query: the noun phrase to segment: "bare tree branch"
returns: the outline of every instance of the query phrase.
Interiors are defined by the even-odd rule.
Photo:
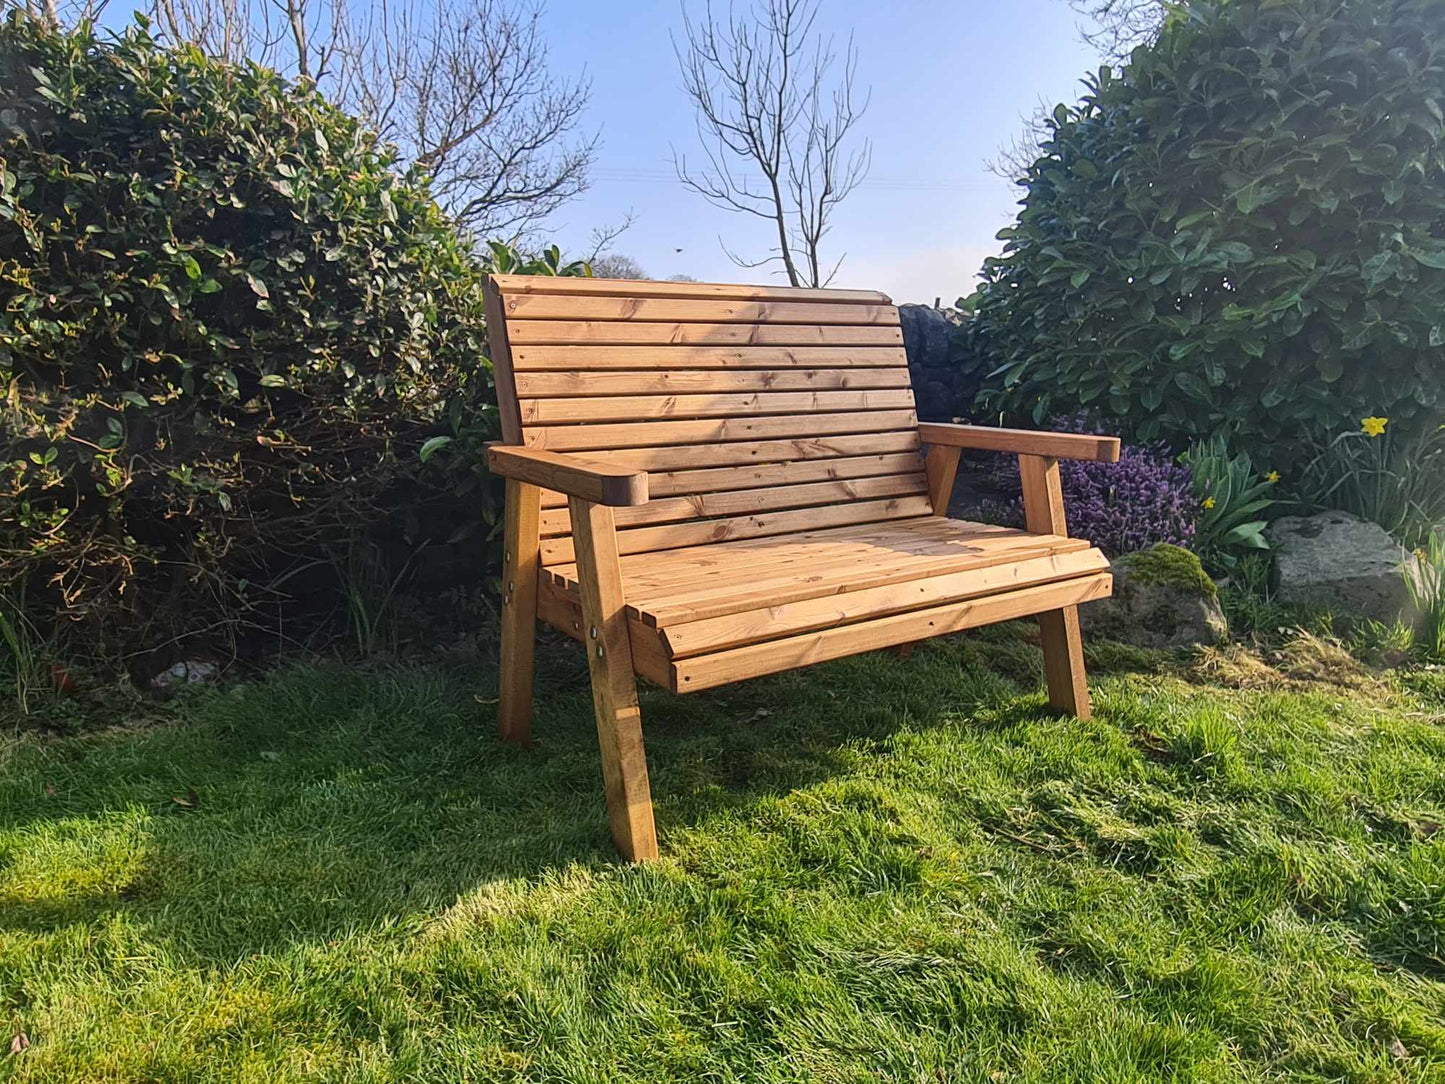
[[[1109,60],[1120,63],[1126,61],[1135,47],[1154,38],[1162,26],[1167,14],[1165,0],[1069,0],[1071,8],[1093,21],[1094,29],[1082,24],[1079,32],[1083,41],[1095,48]]]
[[[476,235],[521,234],[536,230],[547,216],[586,189],[598,138],[578,134],[591,89],[585,77],[558,80],[548,69],[546,47],[539,30],[541,8],[531,0],[192,0],[151,0],[154,22],[163,40],[194,43],[210,54],[234,61],[250,59],[288,76],[313,82],[328,98],[355,114],[400,151],[403,160],[427,170],[438,202]]]
[[[831,40],[813,37],[819,0],[757,0],[741,15],[729,9],[726,21],[718,21],[708,0],[702,21],[694,22],[683,10],[686,48],[673,41],[686,90],[696,106],[696,130],[707,162],[701,170],[690,170],[685,157],[674,152],[673,165],[681,182],[716,207],[766,220],[777,238],[770,255],[757,260],[744,260],[719,239],[729,258],[743,268],[779,264],[792,285],[825,286],[836,273],[842,258],[827,270],[819,255],[833,209],[866,177],[871,153],[868,141],[848,152],[849,135],[868,107],[867,94],[860,103],[854,97],[857,52],[850,37],[836,86],[828,85],[837,58]]]

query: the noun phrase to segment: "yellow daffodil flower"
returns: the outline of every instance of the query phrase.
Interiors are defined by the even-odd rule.
[[[1266,476],[1266,481],[1272,484],[1280,482],[1281,474],[1277,471],[1270,471]]]
[[[1378,437],[1384,434],[1388,423],[1388,418],[1382,417],[1372,416],[1362,419],[1362,431],[1367,435],[1371,437]]]
[[[1215,497],[1206,497],[1203,502],[1203,508],[1207,510],[1213,509],[1216,505]]]

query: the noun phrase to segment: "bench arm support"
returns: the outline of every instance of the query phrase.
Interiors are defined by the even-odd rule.
[[[649,500],[647,473],[636,468],[617,466],[580,456],[498,443],[486,445],[488,469],[494,474],[558,492],[600,505],[612,507],[643,505]]]
[[[1118,462],[1120,455],[1120,441],[1117,437],[1073,434],[942,423],[919,423],[919,434],[928,445],[1105,462]]]

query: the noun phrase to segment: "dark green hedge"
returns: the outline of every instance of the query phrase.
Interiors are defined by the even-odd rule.
[[[446,456],[491,434],[496,416],[486,351],[481,282],[484,264],[433,203],[423,176],[396,170],[392,152],[320,96],[253,65],[229,66],[191,49],[162,49],[140,23],[115,40],[101,41],[90,32],[53,33],[14,13],[0,28],[0,68],[17,94],[0,115],[0,380],[0,414],[0,592],[24,580],[70,617],[102,616],[143,641],[234,623],[280,574],[377,524],[399,529],[421,488],[418,450],[433,435],[458,431],[468,436],[426,467],[437,489],[468,481],[469,460],[440,471]]]
[[[975,408],[1037,419],[1085,407],[1113,416],[1134,439],[1164,438],[1177,445],[1221,429],[1242,431],[1262,462],[1283,465],[1303,437],[1356,426],[1364,415],[1389,415],[1399,428],[1420,429],[1441,417],[1445,386],[1445,0],[1293,0],[1258,3],[1198,0],[1178,7],[1156,44],[1139,47],[1121,74],[1102,68],[1076,109],[1057,108],[1040,155],[1023,180],[1028,194],[1001,258],[988,260],[969,332],[971,346],[996,372]]]

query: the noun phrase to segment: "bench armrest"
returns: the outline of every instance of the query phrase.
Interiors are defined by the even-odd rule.
[[[941,423],[920,423],[918,428],[923,441],[931,445],[1072,459],[1117,462],[1120,457],[1120,441],[1117,437],[1072,434]]]
[[[498,443],[487,444],[487,465],[492,473],[538,486],[606,506],[632,506],[645,504],[649,499],[647,472],[634,468],[617,466],[579,456]]]

